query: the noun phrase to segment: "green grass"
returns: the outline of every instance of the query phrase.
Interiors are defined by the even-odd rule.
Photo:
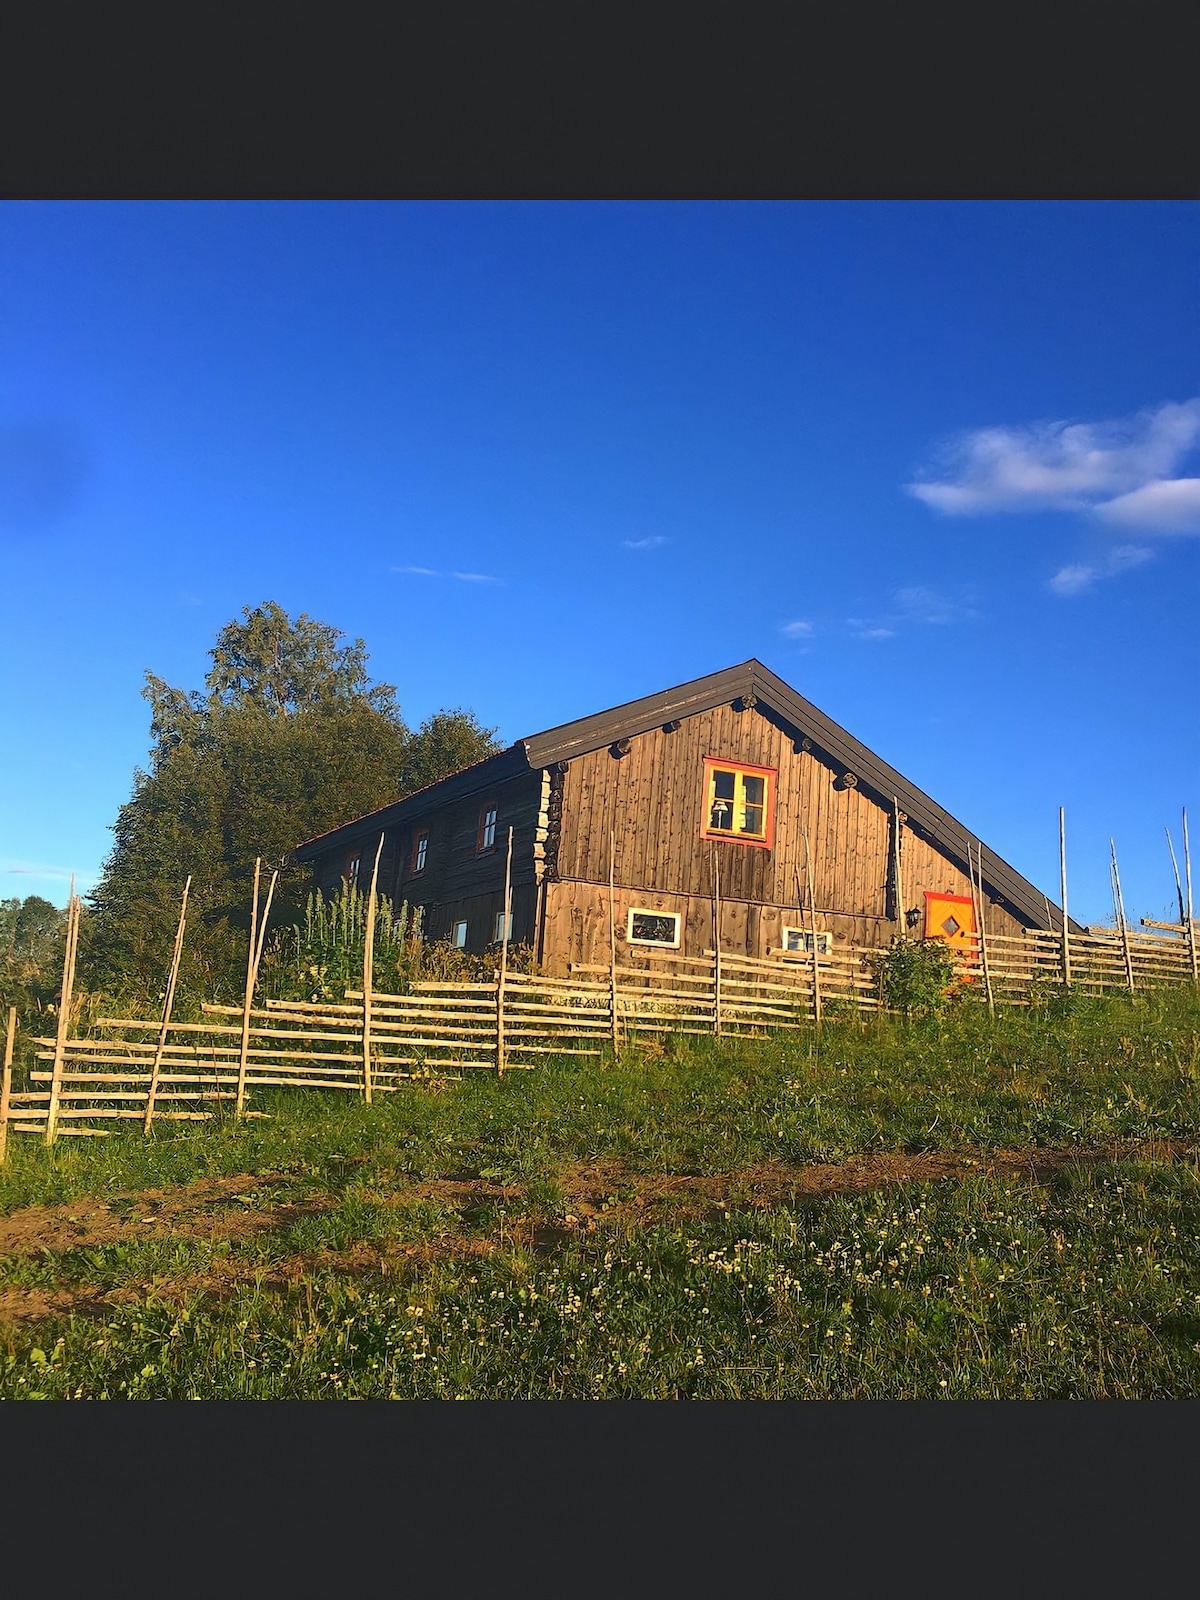
[[[1062,1015],[1010,1013],[994,1020],[972,1005],[939,1022],[843,1024],[778,1040],[632,1048],[605,1068],[573,1061],[389,1096],[371,1108],[331,1095],[278,1094],[268,1119],[43,1147],[16,1139],[0,1181],[0,1210],[109,1202],[116,1238],[12,1255],[0,1262],[0,1301],[44,1295],[45,1315],[0,1328],[0,1397],[1184,1397],[1200,1393],[1200,1003],[1193,993],[1079,1004]],[[754,1173],[875,1155],[957,1151],[985,1164],[989,1150],[1087,1151],[1089,1158],[1038,1181],[996,1174],[901,1182],[859,1193],[751,1204]],[[176,1204],[181,1186],[243,1174],[236,1197],[216,1191],[183,1221],[154,1224],[154,1206]],[[655,1190],[664,1178],[691,1180],[687,1193]]]

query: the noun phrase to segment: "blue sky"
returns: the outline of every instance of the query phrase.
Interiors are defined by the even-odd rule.
[[[0,638],[0,896],[40,893],[64,903],[69,872],[91,886],[148,740],[143,671],[196,688],[218,628],[268,597],[362,637],[413,725],[439,706],[472,706],[506,741],[756,655],[958,816],[990,846],[1057,898],[1057,806],[1067,807],[1072,911],[1086,921],[1109,917],[1108,837],[1115,836],[1130,914],[1168,915],[1174,895],[1163,829],[1190,807],[1200,892],[1200,373],[1197,316],[1200,210],[1192,203],[634,203],[10,203],[0,208],[0,525],[4,612]]]

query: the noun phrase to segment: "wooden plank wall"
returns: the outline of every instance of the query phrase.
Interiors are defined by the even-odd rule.
[[[555,862],[559,884],[547,884],[544,959],[549,964],[597,959],[608,934],[609,831],[614,832],[619,933],[629,904],[657,906],[685,914],[685,950],[690,955],[712,944],[712,842],[700,838],[705,805],[703,758],[708,755],[774,768],[779,772],[774,849],[721,840],[722,947],[758,956],[779,943],[782,925],[800,920],[797,881],[806,882],[802,825],[808,823],[819,925],[844,943],[885,944],[897,926],[885,918],[890,812],[857,788],[840,788],[837,774],[810,752],[794,750],[792,736],[761,712],[724,706],[687,718],[675,732],[654,730],[633,739],[628,753],[617,759],[607,748],[572,760],[565,778],[561,832]],[[924,909],[923,890],[970,895],[966,872],[905,826],[902,836],[904,906]],[[988,931],[1019,934],[1023,925],[999,906],[988,906]]]
[[[479,951],[492,941],[496,913],[502,908],[508,828],[514,828],[512,865],[514,941],[533,942],[536,893],[534,846],[543,799],[542,773],[533,772],[434,811],[426,818],[400,829],[397,869],[391,881],[394,898],[425,907],[425,928],[428,938],[444,937],[455,920],[468,920],[468,950]],[[494,802],[498,813],[494,849],[482,855],[476,851],[480,813]],[[412,840],[427,828],[429,836],[426,870],[418,875],[411,872]]]

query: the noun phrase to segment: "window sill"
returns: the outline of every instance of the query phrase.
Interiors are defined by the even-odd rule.
[[[701,838],[705,841],[740,844],[768,850],[773,849],[773,840],[751,837],[723,831],[702,831]]]

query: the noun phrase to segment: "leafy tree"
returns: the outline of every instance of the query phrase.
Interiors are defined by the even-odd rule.
[[[42,897],[34,895],[22,900],[15,898],[0,901],[0,1005],[6,1012],[8,1005],[16,1005],[24,1020],[54,1002],[61,984],[63,951],[63,935],[66,913]]]
[[[309,869],[284,864],[295,845],[394,800],[494,751],[493,733],[467,711],[439,711],[413,735],[399,713],[394,686],[370,682],[364,641],[343,644],[340,630],[304,615],[294,620],[269,601],[220,630],[203,692],[181,690],[148,672],[143,693],[150,705],[152,745],[147,768],[135,771],[133,793],[114,823],[114,847],[91,899],[95,915],[81,957],[89,983],[153,995],[165,982],[184,879],[192,875],[182,984],[185,994],[236,993],[243,980],[253,860],[282,869],[271,920],[300,919]]]

